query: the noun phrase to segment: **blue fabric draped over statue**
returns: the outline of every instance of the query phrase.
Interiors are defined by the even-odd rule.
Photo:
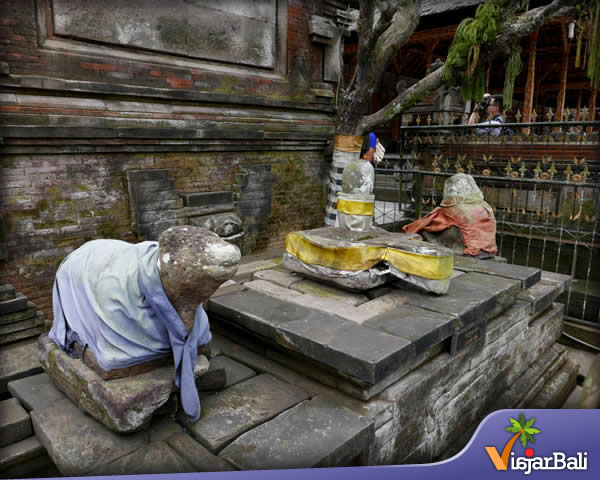
[[[117,240],[94,240],[85,244],[67,256],[58,269],[53,287],[53,303],[54,321],[49,337],[69,354],[73,355],[72,345],[75,340],[83,347],[91,350],[101,367],[106,370],[128,367],[173,354],[175,367],[175,384],[179,388],[184,411],[194,421],[200,417],[200,403],[193,373],[197,358],[197,348],[210,343],[211,335],[207,316],[200,304],[197,309],[193,328],[188,334],[181,319],[165,293],[160,278],[157,260],[159,248],[157,242],[146,242],[131,244]]]

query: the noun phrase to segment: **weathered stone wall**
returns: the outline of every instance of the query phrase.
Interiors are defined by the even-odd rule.
[[[256,2],[180,2],[182,8],[164,8],[163,2],[147,3],[112,0],[101,9],[88,0],[7,0],[0,4],[0,162],[0,283],[12,283],[49,316],[51,287],[55,270],[64,256],[87,240],[98,238],[141,239],[134,229],[126,171],[142,169],[167,169],[175,193],[232,192],[233,208],[244,222],[243,249],[247,252],[282,244],[285,234],[294,229],[320,226],[322,221],[323,183],[327,169],[325,156],[333,131],[333,80],[325,81],[322,58],[329,47],[312,41],[307,24],[322,2],[271,0]],[[171,191],[153,198],[151,191],[145,196],[162,204],[157,211],[144,212],[145,218],[186,223],[186,210]],[[252,33],[252,43],[235,34],[242,13]],[[206,43],[193,40],[206,37]]]

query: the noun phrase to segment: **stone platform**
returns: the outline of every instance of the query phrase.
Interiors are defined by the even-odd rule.
[[[441,297],[388,285],[358,294],[327,287],[284,271],[280,265],[280,252],[247,258],[235,280],[220,288],[207,303],[214,338],[209,352],[210,372],[225,371],[225,388],[215,391],[205,385],[200,393],[203,413],[199,421],[191,424],[182,414],[173,414],[177,406],[157,410],[143,431],[126,435],[113,433],[95,419],[82,413],[52,382],[45,373],[10,377],[7,388],[22,408],[14,418],[26,432],[29,415],[34,435],[9,445],[11,458],[6,471],[16,468],[19,457],[42,462],[52,461],[63,475],[92,475],[324,467],[430,462],[449,457],[466,444],[484,415],[501,408],[556,407],[570,390],[578,368],[556,341],[562,330],[564,306],[554,301],[570,282],[569,277],[493,262],[457,258],[455,275],[448,295]]]

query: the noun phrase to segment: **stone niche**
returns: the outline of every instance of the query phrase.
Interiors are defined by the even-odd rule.
[[[69,38],[155,51],[197,59],[246,65],[254,67],[272,69],[276,67],[278,30],[277,22],[278,0],[254,0],[250,2],[241,2],[237,0],[171,0],[167,2],[160,0],[107,0],[100,2],[93,0],[47,0],[51,5],[51,13],[55,35]]]

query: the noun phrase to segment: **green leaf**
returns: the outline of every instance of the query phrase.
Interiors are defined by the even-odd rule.
[[[523,413],[520,413],[519,418],[519,422],[522,428],[525,426],[526,422],[526,421],[525,417]]]
[[[535,443],[535,438],[532,434],[530,437],[532,437],[528,440],[532,443]]]
[[[532,426],[535,421],[535,417],[532,417],[531,419],[527,421],[527,422],[524,426],[524,428],[528,428],[532,427]]]
[[[525,428],[524,431],[530,434],[535,434],[540,433],[540,430],[533,428]]]
[[[527,443],[527,439],[525,435],[521,435],[520,439],[521,441],[522,447],[523,445],[524,449]]]
[[[519,427],[511,426],[507,427],[506,426],[506,430],[513,433],[518,433],[522,430]]]
[[[519,422],[516,420],[512,418],[509,418],[510,421],[514,427],[519,429],[519,431],[521,430],[521,426]]]

